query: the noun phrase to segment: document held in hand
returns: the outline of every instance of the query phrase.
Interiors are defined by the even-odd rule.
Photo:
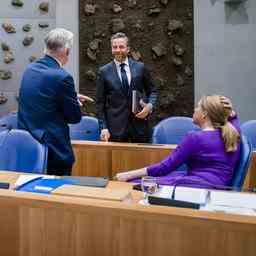
[[[141,93],[140,92],[136,90],[132,90],[132,113],[136,114],[141,111],[142,107],[140,103],[141,103],[142,97]]]

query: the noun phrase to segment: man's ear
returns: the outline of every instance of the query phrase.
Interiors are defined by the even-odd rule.
[[[66,54],[68,57],[70,53],[70,49],[66,48]]]

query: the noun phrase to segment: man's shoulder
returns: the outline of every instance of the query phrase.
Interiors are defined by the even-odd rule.
[[[136,67],[144,68],[144,66],[145,66],[143,62],[135,60],[131,58],[127,59],[129,60],[129,64],[132,65],[136,65]]]
[[[72,76],[64,69],[60,67],[57,67],[57,68],[50,65],[48,65],[42,60],[44,59],[39,59],[39,60],[28,65],[26,69],[25,74],[28,74],[36,72],[39,76],[44,76],[46,80],[47,79],[51,77],[52,79],[53,77],[57,80],[62,80],[70,78],[72,78]]]
[[[99,68],[100,69],[98,70],[103,72],[113,68],[113,63],[114,65],[113,61],[112,61],[108,63],[100,66]]]

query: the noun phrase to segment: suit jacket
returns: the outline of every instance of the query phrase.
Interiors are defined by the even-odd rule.
[[[134,117],[134,115],[131,111],[131,100],[132,90],[136,90],[145,95],[146,101],[151,103],[153,107],[156,100],[156,91],[155,86],[148,71],[145,67],[143,63],[129,59],[129,65],[131,73],[131,80],[129,88],[129,96],[125,95],[122,89],[122,84],[117,71],[114,61],[110,62],[99,69],[96,84],[96,104],[97,114],[101,129],[108,128],[112,137],[121,138],[127,133],[128,126],[132,125],[135,129],[137,133],[143,135],[148,126],[147,125],[147,120],[142,120]]]
[[[74,157],[70,140],[68,123],[78,123],[81,119],[81,113],[75,90],[73,78],[62,68],[60,66],[55,59],[47,55],[44,57],[29,65],[25,71],[22,80],[19,95],[18,124],[19,128],[29,131],[39,142],[44,143],[49,146],[49,152],[52,152],[51,159],[58,167],[58,162],[62,167],[67,166],[71,167],[74,161]]]

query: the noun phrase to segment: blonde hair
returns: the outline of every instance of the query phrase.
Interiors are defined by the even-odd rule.
[[[240,141],[240,135],[233,125],[229,122],[228,121],[228,117],[230,116],[232,109],[230,108],[221,101],[222,96],[218,95],[213,95],[209,96],[203,96],[199,102],[200,109],[201,108],[202,109],[210,120],[214,128],[218,128],[221,129],[222,137],[225,147],[226,152],[233,152],[237,150],[238,144]]]

